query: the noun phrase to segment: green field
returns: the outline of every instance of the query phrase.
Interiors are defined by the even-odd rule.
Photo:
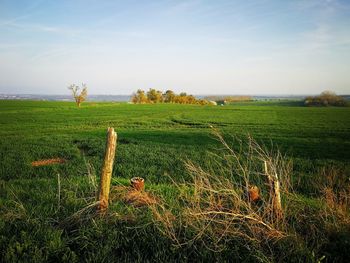
[[[350,249],[349,225],[333,227],[325,223],[324,228],[330,231],[323,236],[316,236],[315,240],[304,238],[298,248],[291,248],[287,240],[283,240],[272,249],[260,248],[264,252],[259,256],[228,239],[226,248],[219,253],[208,249],[198,241],[178,248],[151,223],[149,211],[145,208],[137,209],[117,201],[111,205],[109,220],[88,216],[74,220],[75,213],[93,201],[96,193],[88,175],[99,175],[103,158],[107,127],[114,127],[118,134],[117,154],[113,174],[113,184],[126,184],[131,177],[138,176],[145,178],[147,190],[161,193],[169,199],[177,199],[172,186],[175,182],[186,182],[192,179],[184,166],[184,160],[191,160],[203,166],[210,166],[211,153],[220,153],[222,146],[212,134],[212,127],[218,128],[235,150],[240,147],[233,138],[245,139],[249,135],[268,148],[276,147],[293,162],[292,181],[295,193],[313,210],[321,199],[320,190],[312,183],[319,175],[322,168],[333,167],[349,178],[350,161],[350,108],[326,107],[303,107],[295,103],[247,103],[225,106],[177,105],[173,104],[137,105],[122,103],[86,103],[80,108],[68,102],[0,101],[0,262],[35,261],[90,261],[97,262],[120,261],[182,261],[219,259],[231,261],[316,261],[325,255],[328,261],[346,259],[345,250]],[[66,159],[67,163],[40,167],[31,167],[31,161],[58,157]],[[309,222],[310,229],[305,228],[302,232],[308,233],[312,228]],[[339,245],[340,252],[329,244]],[[284,254],[285,249],[293,252]],[[318,226],[315,220],[314,227]]]

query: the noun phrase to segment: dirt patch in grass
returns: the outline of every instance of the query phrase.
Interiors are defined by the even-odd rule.
[[[68,161],[62,158],[52,158],[50,159],[45,159],[34,161],[31,163],[32,167],[46,166],[56,164],[62,164],[67,162]]]

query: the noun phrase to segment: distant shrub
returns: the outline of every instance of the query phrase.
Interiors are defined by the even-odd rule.
[[[336,95],[337,94],[331,91],[323,91],[319,96],[311,97],[311,96],[306,98],[304,102],[305,105],[308,106],[347,106],[347,102],[343,97]]]
[[[149,90],[146,94],[145,91],[139,89],[136,93],[133,93],[131,100],[134,103],[142,104],[143,103],[166,103],[189,104],[209,105],[213,105],[214,104],[208,101],[209,100],[201,99],[197,99],[192,95],[187,95],[187,93],[183,92],[178,95],[173,92],[174,91],[168,90],[164,93],[161,91],[153,89],[149,89]]]
[[[149,89],[149,91],[147,93],[147,98],[149,102],[154,103],[160,103],[164,101],[163,96],[163,95],[162,91],[157,90],[153,89]]]
[[[138,103],[142,104],[150,102],[149,101],[149,100],[144,91],[140,89],[138,89],[137,92],[132,95],[132,97],[131,101],[134,103]]]

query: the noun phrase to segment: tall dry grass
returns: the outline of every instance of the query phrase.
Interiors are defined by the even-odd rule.
[[[282,201],[282,213],[276,213],[273,190],[270,184],[269,178],[278,181],[280,185],[280,193],[283,197],[290,193],[290,181],[291,163],[276,149],[270,150],[260,145],[248,135],[247,141],[234,140],[236,148],[229,145],[220,133],[214,129],[214,135],[222,146],[218,154],[213,153],[210,163],[206,168],[187,160],[185,164],[186,170],[192,177],[192,181],[181,184],[174,183],[177,187],[179,192],[177,208],[170,207],[164,202],[151,206],[155,221],[161,231],[174,241],[178,245],[188,244],[197,241],[203,241],[207,247],[217,250],[228,240],[233,238],[247,244],[253,242],[257,244],[262,243],[266,244],[270,241],[279,239],[287,235],[284,210],[287,209]],[[250,194],[252,190],[258,190],[259,198],[252,199]],[[264,163],[268,167],[265,171]]]
[[[339,168],[333,167],[322,167],[320,170],[318,179],[316,182],[322,194],[322,198],[329,209],[328,208],[329,213],[333,214],[340,219],[342,219],[343,223],[350,223],[350,178],[346,171]]]

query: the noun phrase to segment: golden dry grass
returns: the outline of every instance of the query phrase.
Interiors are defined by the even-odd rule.
[[[52,158],[50,159],[45,159],[34,161],[31,163],[32,167],[45,166],[55,164],[62,164],[68,161],[62,158]]]
[[[151,207],[155,222],[163,233],[173,240],[178,245],[191,243],[197,240],[201,240],[209,247],[215,250],[219,249],[229,238],[238,238],[246,242],[262,243],[266,244],[284,237],[288,235],[284,211],[287,207],[282,203],[280,211],[275,210],[274,190],[269,183],[271,175],[275,176],[274,181],[280,182],[282,186],[279,190],[282,195],[289,195],[289,189],[290,163],[278,152],[269,152],[250,137],[247,142],[245,156],[237,152],[227,144],[221,134],[213,131],[223,146],[223,156],[213,156],[219,168],[219,172],[213,172],[213,169],[202,167],[190,161],[185,162],[186,171],[192,176],[192,181],[184,184],[176,184],[180,194],[177,198],[180,210],[176,211],[163,200]],[[177,234],[190,229],[193,234],[191,238],[183,238]],[[185,187],[189,191],[182,191]],[[267,168],[263,168],[264,162]]]
[[[123,202],[127,204],[130,204],[136,207],[147,206],[152,205],[157,203],[157,201],[156,197],[145,191],[139,191],[130,186],[114,186],[113,188],[112,186],[110,197],[111,201],[116,201],[118,200]]]

